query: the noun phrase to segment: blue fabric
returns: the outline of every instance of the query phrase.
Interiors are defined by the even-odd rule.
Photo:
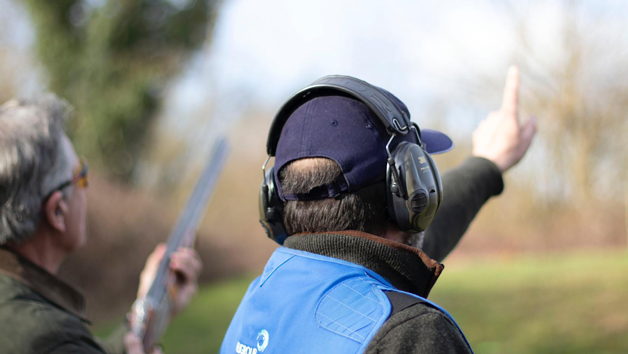
[[[221,348],[221,353],[255,354],[266,353],[313,353],[317,352],[334,353],[363,353],[373,337],[390,315],[392,306],[383,291],[399,291],[377,274],[359,265],[332,258],[301,251],[280,247],[274,253],[265,267],[263,274],[253,281],[243,299],[230,325]],[[425,299],[412,295],[446,313],[443,309]]]

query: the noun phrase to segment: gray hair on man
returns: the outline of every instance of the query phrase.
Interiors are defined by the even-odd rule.
[[[68,104],[51,93],[32,101],[11,100],[0,107],[0,245],[9,244],[18,244],[24,241],[35,232],[42,216],[41,209],[45,197],[58,185],[71,178],[72,174],[71,162],[63,143],[65,135],[64,126],[71,109]],[[69,189],[64,191],[64,196],[68,197]]]

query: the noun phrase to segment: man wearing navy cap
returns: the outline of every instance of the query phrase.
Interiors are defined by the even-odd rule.
[[[270,237],[282,245],[270,258],[262,275],[251,284],[228,330],[220,353],[471,353],[471,348],[453,318],[444,309],[425,299],[444,267],[439,262],[453,249],[482,205],[492,196],[500,194],[503,188],[502,174],[520,160],[527,150],[536,131],[536,122],[530,119],[520,127],[517,114],[518,70],[512,67],[508,74],[502,107],[483,121],[473,135],[473,156],[441,178],[429,154],[446,152],[454,145],[444,133],[420,128],[410,120],[410,113],[404,104],[388,91],[351,77],[331,76],[320,79],[291,98],[278,113],[269,133],[268,154],[276,157],[274,166],[265,177],[260,200],[261,221]]]

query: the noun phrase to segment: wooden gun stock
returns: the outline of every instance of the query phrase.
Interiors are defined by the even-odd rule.
[[[175,298],[178,290],[177,277],[171,270],[169,266],[171,255],[181,247],[193,247],[195,239],[195,233],[213,193],[217,181],[227,156],[228,146],[225,138],[219,138],[214,145],[208,161],[183,210],[169,238],[164,256],[160,262],[156,275],[146,295],[136,300],[129,313],[129,324],[131,332],[142,340],[145,352],[149,354],[160,340],[168,325],[173,314]]]

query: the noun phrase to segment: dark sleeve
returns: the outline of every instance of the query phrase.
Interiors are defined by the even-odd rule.
[[[365,353],[370,354],[460,354],[472,354],[462,334],[448,316],[437,310],[431,308],[425,312],[423,308],[427,306],[415,305],[392,316],[382,327],[370,342]]]
[[[126,352],[124,346],[124,336],[127,331],[126,325],[120,325],[115,331],[106,338],[97,338],[96,340],[103,349],[107,354],[125,354]]]
[[[125,354],[123,339],[126,332],[126,326],[119,326],[110,336],[105,339],[97,338],[93,338],[94,342],[89,338],[84,338],[81,340],[70,338],[64,343],[56,347],[48,353],[53,354],[105,354]]]
[[[51,354],[102,354],[102,351],[95,349],[92,347],[74,343],[69,343],[57,347],[48,353]]]
[[[494,163],[486,159],[478,157],[470,157],[461,164],[445,173],[442,177],[443,191],[444,195],[443,202],[430,226],[426,232],[422,250],[430,257],[440,262],[450,253],[462,237],[469,225],[480,209],[489,198],[502,192],[504,186],[501,172]]]
[[[53,354],[106,354],[91,334],[82,324],[80,326],[75,323],[81,321],[77,319],[74,319],[66,322],[67,326],[66,327],[58,328],[54,331],[49,332],[45,338],[39,337],[37,340],[41,342],[46,342],[47,349],[42,351],[43,352]],[[43,349],[44,345],[41,346]]]
[[[38,348],[38,352],[45,353],[63,354],[68,353],[93,354],[106,354],[97,342],[91,333],[81,320],[73,315],[48,306],[41,306],[44,311],[49,312],[41,318],[41,332],[33,334],[34,347]]]

